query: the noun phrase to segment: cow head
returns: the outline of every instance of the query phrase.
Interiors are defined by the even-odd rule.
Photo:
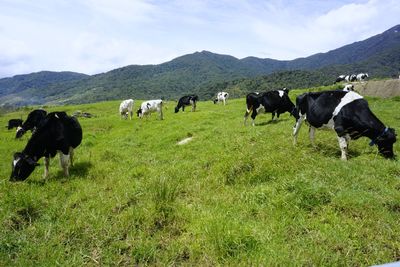
[[[136,113],[139,118],[142,118],[143,117],[143,113],[141,108],[139,108]]]
[[[177,105],[175,108],[175,113],[178,113],[179,111],[179,107]]]
[[[22,181],[26,180],[33,171],[35,167],[39,165],[36,161],[24,153],[18,152],[14,154],[14,158],[12,164],[12,172],[10,177],[10,181]]]
[[[386,158],[394,158],[393,145],[396,141],[396,134],[394,129],[392,128],[386,128],[382,134],[376,138],[375,143],[377,144],[379,153]]]
[[[16,133],[16,138],[20,138],[24,135],[26,131],[25,132],[24,128],[20,127],[18,127]]]

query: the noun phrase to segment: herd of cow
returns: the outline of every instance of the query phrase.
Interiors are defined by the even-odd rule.
[[[394,129],[384,125],[371,111],[366,100],[360,95],[353,91],[353,86],[349,85],[342,90],[336,90],[304,93],[296,98],[296,105],[289,99],[289,92],[286,88],[279,90],[274,90],[261,93],[256,92],[247,94],[246,99],[247,108],[244,117],[244,125],[251,113],[252,125],[255,125],[254,121],[258,113],[272,113],[272,119],[288,111],[296,120],[293,130],[294,144],[296,144],[299,131],[302,124],[305,120],[309,126],[309,135],[311,143],[314,147],[314,141],[315,129],[326,128],[335,130],[341,151],[341,159],[346,160],[349,141],[365,136],[371,140],[370,145],[377,145],[379,153],[386,158],[394,158],[393,145],[396,141],[396,134]],[[68,115],[64,112],[56,112],[48,113],[43,110],[34,110],[28,116],[25,122],[19,119],[9,120],[8,129],[17,128],[16,138],[20,138],[26,131],[31,130],[32,135],[23,151],[15,153],[12,165],[11,181],[23,181],[32,173],[40,158],[45,157],[45,168],[44,177],[48,175],[49,160],[59,152],[61,165],[65,176],[69,175],[68,167],[73,165],[73,150],[82,142],[82,129],[76,117]],[[158,112],[161,120],[163,117],[162,109],[163,105],[163,99],[144,101],[136,112],[139,119],[149,115],[153,112]],[[184,111],[185,106],[192,106],[192,112],[196,111],[196,104],[199,99],[197,95],[187,95],[180,98],[174,112]],[[121,102],[118,113],[124,118],[132,118],[134,101],[130,98]],[[220,91],[213,103],[221,102],[225,104],[230,94]]]

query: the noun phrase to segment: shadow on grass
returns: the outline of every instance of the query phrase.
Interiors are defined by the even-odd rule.
[[[85,161],[87,162],[79,162],[74,164],[74,166],[69,168],[69,177],[65,177],[62,169],[60,168],[50,168],[49,170],[49,174],[48,178],[43,178],[39,180],[33,180],[27,179],[27,183],[31,184],[42,185],[49,181],[66,181],[74,179],[85,179],[87,176],[89,170],[92,166],[91,162]]]
[[[319,153],[325,157],[341,159],[341,151],[338,144],[337,143],[327,144],[321,143],[317,143],[316,146],[315,151]],[[362,154],[358,151],[352,150],[351,147],[348,151],[347,158],[349,159],[358,157]],[[312,145],[311,148],[312,150]]]
[[[285,121],[288,121],[288,119],[274,119],[276,120],[271,120],[262,122],[260,123],[256,123],[255,126],[264,126],[272,124],[277,124],[281,123]]]

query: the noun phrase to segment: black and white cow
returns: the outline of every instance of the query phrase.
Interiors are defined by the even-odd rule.
[[[295,145],[297,141],[297,136],[303,121],[306,120],[310,126],[309,135],[311,143],[314,147],[314,137],[316,128],[324,128],[333,129],[336,131],[341,151],[341,159],[347,160],[347,152],[350,139],[357,139],[363,136],[367,137],[371,139],[370,146],[377,144],[379,153],[388,158],[394,158],[393,145],[396,141],[396,135],[394,129],[385,126],[371,111],[366,100],[360,95],[352,91],[338,91],[329,91],[305,93],[297,97],[296,102],[296,110],[298,114],[293,132]]]
[[[199,99],[197,95],[193,94],[194,95],[187,95],[180,98],[176,107],[175,108],[175,114],[176,112],[177,114],[182,107],[182,112],[184,112],[185,106],[192,106],[192,112],[194,112],[196,108],[196,104],[198,100]]]
[[[341,82],[345,80],[346,75],[340,75],[336,78],[335,83]]]
[[[11,119],[8,121],[8,125],[6,126],[8,130],[10,130],[14,128],[17,128],[22,126],[23,120],[21,119]]]
[[[16,138],[20,138],[21,137],[29,130],[33,132],[40,124],[42,120],[46,117],[47,113],[46,111],[41,109],[36,109],[38,110],[34,110],[28,114],[28,116],[24,123],[23,122],[22,126],[17,128],[16,137]]]
[[[275,90],[269,91],[262,93],[249,93],[246,97],[246,103],[247,107],[246,112],[244,116],[244,123],[246,126],[247,119],[250,113],[252,112],[251,116],[252,120],[252,125],[255,125],[254,121],[258,113],[272,113],[272,121],[276,114],[278,119],[281,113],[288,112],[292,115],[295,115],[295,106],[288,96],[288,90],[285,88],[281,90]]]
[[[355,74],[353,74],[345,76],[345,81],[348,82],[352,82],[356,81],[357,77]]]
[[[226,102],[229,97],[229,93],[225,92],[218,92],[217,95],[217,97],[213,100],[214,104],[215,104],[222,101],[225,106],[226,104]]]
[[[122,118],[127,119],[129,113],[130,116],[130,119],[132,119],[133,111],[134,100],[132,99],[126,99],[121,102],[119,108],[119,112]]]
[[[33,134],[22,152],[18,152],[14,154],[14,158],[12,164],[12,171],[10,181],[22,181],[28,178],[28,177],[39,164],[37,162],[40,158],[45,157],[45,168],[44,177],[48,176],[50,160],[50,157],[54,157],[59,151],[61,165],[65,176],[69,175],[68,167],[73,165],[73,149],[77,147],[81,142],[82,138],[82,129],[77,119],[69,116],[64,112],[52,112],[46,116]]]
[[[345,91],[354,91],[354,85],[352,84],[346,84],[342,90]]]
[[[369,77],[368,73],[359,73],[356,77],[357,80],[361,82],[361,81],[365,81],[368,77],[369,79]]]
[[[152,100],[146,101],[142,103],[140,108],[136,112],[138,117],[141,118],[145,117],[149,117],[151,113],[156,112],[158,112],[160,120],[163,120],[163,113],[162,109],[163,105],[163,100],[159,99],[155,100]]]

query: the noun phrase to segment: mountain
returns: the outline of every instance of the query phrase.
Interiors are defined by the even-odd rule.
[[[222,88],[240,84],[241,92],[250,91],[257,87],[264,90],[274,88],[271,86],[283,83],[285,87],[317,85],[331,83],[337,75],[347,73],[368,72],[371,77],[387,77],[398,75],[400,68],[400,24],[391,29],[362,41],[356,42],[331,51],[289,61],[284,61],[251,57],[240,59],[227,55],[222,55],[204,51],[182,56],[165,63],[157,65],[133,65],[127,66],[92,76],[70,72],[42,72],[24,75],[18,75],[11,78],[0,79],[0,104],[12,104],[17,105],[79,103],[128,98],[145,99],[163,97],[169,99],[177,98],[183,94],[197,91],[201,98],[207,98]],[[275,81],[278,77],[280,82]]]

